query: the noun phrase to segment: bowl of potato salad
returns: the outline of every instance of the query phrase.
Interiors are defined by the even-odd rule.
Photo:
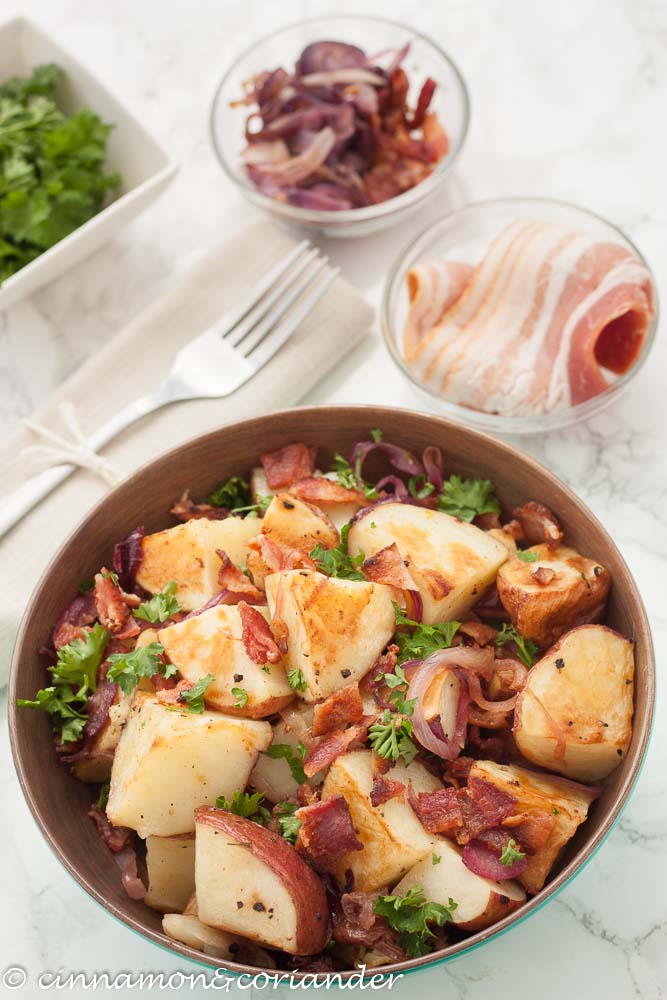
[[[434,416],[382,407],[305,407],[237,423],[183,445],[141,468],[89,513],[49,565],[26,610],[13,657],[9,697],[12,751],[25,798],[53,851],[82,887],[111,913],[150,940],[200,963],[239,972],[314,977],[403,972],[460,955],[532,914],[578,872],[611,831],[640,772],[653,718],[655,670],[649,626],[638,589],[613,540],[585,505],[548,470],[509,445]]]

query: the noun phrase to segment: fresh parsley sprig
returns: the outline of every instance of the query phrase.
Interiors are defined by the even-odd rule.
[[[331,577],[362,581],[366,579],[361,569],[365,557],[363,552],[351,557],[348,553],[348,538],[350,527],[349,523],[342,526],[340,542],[338,546],[332,549],[325,549],[319,544],[310,552],[310,556],[316,564],[318,570]]]
[[[380,673],[373,679],[377,682],[384,682],[390,690],[387,700],[395,706],[397,712],[406,715],[412,715],[416,703],[416,699],[406,699],[405,696],[409,687],[409,683],[401,666],[397,663],[396,667],[392,673]]]
[[[500,863],[508,867],[521,860],[525,857],[525,852],[521,851],[516,841],[512,837],[504,847],[501,854],[500,859]]]
[[[539,560],[539,553],[528,550],[523,550],[517,549],[516,553],[516,557],[521,561],[525,563],[531,563],[535,562]]]
[[[347,459],[339,453],[335,453],[331,470],[336,473],[338,483],[347,489],[360,490],[364,493],[365,498],[370,500],[378,498],[379,494],[375,487],[364,481],[359,472],[355,472]]]
[[[305,745],[300,741],[295,747],[288,744],[272,744],[265,752],[268,757],[272,759],[284,759],[287,763],[293,778],[300,785],[305,783],[306,777],[303,766],[307,753]]]
[[[399,664],[411,659],[423,659],[440,649],[450,648],[454,637],[461,623],[457,621],[438,623],[431,625],[426,625],[408,618],[403,610],[394,601],[394,607],[397,630],[394,639],[399,648],[398,660]]]
[[[107,678],[118,683],[124,693],[129,694],[136,688],[142,678],[151,678],[154,674],[159,673],[167,679],[178,673],[176,665],[164,661],[164,648],[161,643],[155,641],[145,646],[136,648],[129,652],[118,653],[110,655],[108,659],[109,667],[107,674]]]
[[[248,692],[244,688],[238,687],[232,687],[231,692],[234,696],[236,700],[233,707],[239,709],[244,708],[248,701],[249,697]]]
[[[271,812],[261,804],[264,799],[264,794],[259,792],[252,794],[239,790],[234,790],[231,800],[222,795],[216,799],[216,808],[223,809],[241,817],[249,819],[261,825],[268,823],[271,818]]]
[[[169,581],[162,591],[156,594],[149,600],[141,603],[132,613],[136,618],[153,623],[163,622],[181,610],[180,604],[174,595],[177,588],[177,581]]]
[[[488,480],[463,480],[460,475],[453,474],[444,484],[438,499],[438,508],[442,511],[467,522],[471,522],[476,516],[487,513],[500,513],[500,507],[496,497],[493,483]]]
[[[373,750],[381,757],[395,761],[402,757],[406,766],[410,765],[419,751],[412,739],[413,731],[412,721],[394,713],[386,708],[381,718],[370,726],[368,732],[368,740]]]
[[[495,640],[495,644],[499,646],[510,642],[514,642],[519,657],[526,666],[530,668],[534,665],[536,653],[537,655],[541,648],[534,642],[521,636],[513,624],[503,623],[501,630]]]
[[[293,668],[288,671],[288,683],[293,689],[302,693],[307,690],[307,682],[303,673],[300,668]]]
[[[411,957],[419,957],[431,951],[435,935],[432,929],[432,925],[441,926],[452,920],[452,913],[458,906],[451,897],[447,907],[427,900],[420,886],[412,886],[405,896],[391,895],[382,895],[377,898],[374,908],[376,913],[383,917],[391,928],[398,932],[398,944]]]
[[[53,681],[52,685],[37,692],[35,699],[18,699],[18,706],[43,710],[50,715],[53,730],[63,744],[77,741],[82,738],[87,720],[87,699],[97,688],[97,675],[109,638],[109,632],[98,622],[84,636],[75,639],[58,650],[56,664],[49,668]]]
[[[301,824],[300,820],[295,814],[298,807],[296,804],[285,801],[277,804],[274,808],[273,813],[277,820],[281,835],[289,842],[293,844],[295,843]]]
[[[203,714],[205,707],[204,695],[207,688],[214,681],[214,676],[210,673],[200,678],[190,689],[184,689],[179,696],[179,701],[184,703],[188,711],[194,714]]]

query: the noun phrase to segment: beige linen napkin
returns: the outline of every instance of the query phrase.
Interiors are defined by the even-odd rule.
[[[260,219],[230,236],[88,361],[33,415],[33,421],[69,437],[57,408],[64,400],[74,404],[81,429],[90,434],[125,404],[156,386],[165,377],[176,350],[237,304],[262,275],[294,246],[289,236]],[[367,332],[374,314],[370,306],[344,281],[338,277],[301,327],[265,367],[235,393],[223,399],[176,403],[148,416],[131,427],[103,450],[103,455],[125,474],[183,441],[233,421],[296,404]],[[102,478],[80,468],[0,542],[0,685],[6,682],[9,659],[16,631],[28,598],[50,558],[84,514],[110,489]],[[20,455],[23,448],[37,441],[33,432],[22,426],[0,445],[3,491],[11,491],[36,470]]]

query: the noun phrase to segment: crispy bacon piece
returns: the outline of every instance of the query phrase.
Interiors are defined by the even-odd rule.
[[[339,728],[359,721],[363,715],[363,705],[359,689],[359,685],[355,682],[335,692],[322,702],[315,705],[311,732],[314,737],[321,736]]]
[[[87,744],[99,733],[108,720],[109,710],[116,698],[118,687],[115,683],[108,681],[106,677],[98,681],[96,691],[87,699],[87,712],[88,716],[84,731],[84,737]]]
[[[456,839],[462,844],[467,843],[484,831],[499,825],[510,815],[514,812],[516,805],[516,800],[510,795],[498,788],[492,783],[470,776],[465,789],[465,793],[459,795],[463,818],[463,826],[458,832]]]
[[[394,672],[399,652],[399,647],[392,643],[377,659],[373,666],[363,678],[360,683],[360,690],[367,694],[371,694],[379,707],[384,708],[390,707],[386,699],[389,692],[383,680],[375,681],[376,676]]]
[[[176,683],[172,683],[170,686],[164,685],[159,685],[156,696],[158,701],[162,704],[177,706],[187,704],[187,700],[183,696],[184,692],[188,691],[195,687],[194,682],[183,679]]]
[[[227,554],[221,549],[216,549],[216,553],[220,558],[221,564],[218,574],[218,584],[222,590],[227,590],[231,599],[236,595],[250,603],[266,603],[266,596],[260,589],[256,587],[248,577],[243,573],[241,569],[232,562]]]
[[[373,782],[370,797],[371,806],[376,807],[403,793],[406,787],[404,783],[390,778],[386,777],[386,771],[381,767],[375,766],[373,774]]]
[[[531,577],[539,586],[546,586],[553,580],[556,574],[552,568],[541,566],[532,572]]]
[[[40,654],[48,656],[49,660],[55,663],[56,658],[55,651],[76,638],[82,637],[85,631],[84,626],[93,624],[98,617],[93,594],[79,595],[71,602],[56,621],[49,642],[40,649]]]
[[[365,739],[368,728],[377,716],[368,715],[362,717],[358,722],[344,730],[340,730],[329,733],[309,749],[304,764],[304,771],[307,777],[312,777],[319,771],[328,766],[341,755],[355,742],[361,742]]]
[[[487,531],[494,529],[501,529],[502,525],[498,514],[493,512],[490,512],[482,514],[476,515],[472,522],[482,530]]]
[[[338,503],[345,504],[354,503],[364,507],[367,502],[362,491],[347,488],[336,482],[322,476],[314,476],[299,480],[290,486],[288,492],[293,495],[305,501],[313,504],[326,503],[334,504]]]
[[[170,513],[176,517],[180,522],[186,522],[192,519],[200,519],[219,520],[226,519],[230,514],[229,509],[224,507],[218,507],[205,503],[195,503],[190,497],[187,489],[178,502],[170,509]]]
[[[120,852],[132,842],[134,838],[134,831],[128,828],[111,824],[105,812],[93,805],[87,815],[95,822],[99,834],[101,838],[110,849],[115,853]]]
[[[134,637],[140,632],[140,627],[131,614],[120,587],[116,585],[108,574],[108,570],[104,569],[95,576],[94,599],[100,623],[117,638],[122,639]]]
[[[301,823],[295,846],[300,851],[308,855],[315,867],[330,868],[332,860],[341,854],[351,851],[363,850],[363,845],[358,839],[355,833],[348,804],[343,795],[336,795],[324,800],[298,809],[295,814]]]
[[[551,835],[556,820],[555,815],[545,812],[521,813],[510,816],[504,820],[502,826],[508,830],[526,852],[530,854],[537,853],[546,843]]]
[[[473,642],[482,647],[486,646],[494,642],[498,634],[496,629],[482,622],[470,620],[461,623],[457,632],[473,640]]]
[[[497,587],[494,583],[473,608],[473,612],[482,619],[497,619],[501,621],[509,621],[509,615],[500,599]]]
[[[316,570],[316,565],[306,552],[279,544],[260,532],[260,533],[248,542],[248,548],[259,555],[267,573],[274,573],[283,570],[302,568]]]
[[[275,640],[267,621],[257,609],[243,600],[238,603],[242,627],[242,638],[248,657],[254,662],[260,665],[267,663],[278,663],[281,659],[281,651]]]
[[[417,585],[410,574],[408,569],[409,561],[402,558],[396,543],[392,543],[365,560],[362,565],[362,571],[368,580],[405,590],[418,591]]]
[[[482,877],[496,881],[521,877],[529,865],[529,859],[525,856],[514,861],[509,865],[502,864],[501,855],[504,848],[509,842],[509,836],[498,830],[493,830],[468,843],[464,847],[462,857],[463,863],[474,873]]]
[[[83,638],[88,630],[87,628],[81,626],[77,626],[69,622],[63,622],[53,633],[53,645],[56,651],[76,639]]]
[[[463,815],[460,799],[460,792],[451,786],[428,793],[421,792],[416,796],[410,790],[409,801],[412,808],[426,830],[431,833],[443,833],[454,836],[463,827]]]
[[[261,454],[260,458],[270,489],[275,490],[289,486],[299,480],[311,478],[313,474],[316,452],[316,448],[311,448],[302,443],[292,443],[274,452]]]
[[[389,928],[384,918],[375,913],[374,906],[379,893],[368,893],[356,891],[350,891],[343,894],[332,908],[333,922],[332,934],[335,941],[371,948],[385,954],[390,961],[399,961],[406,957],[404,951],[398,946],[396,933]]]
[[[532,545],[544,543],[551,549],[557,549],[564,537],[562,528],[558,520],[549,508],[537,502],[530,501],[513,510],[513,515],[520,523],[525,539]]]

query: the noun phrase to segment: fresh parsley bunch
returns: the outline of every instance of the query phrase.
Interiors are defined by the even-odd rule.
[[[438,499],[438,506],[440,510],[467,522],[471,522],[476,516],[487,513],[500,513],[501,509],[495,494],[494,484],[488,480],[463,480],[460,475],[453,474],[444,484]]]
[[[382,895],[377,898],[374,908],[376,913],[383,917],[391,928],[398,932],[398,943],[409,957],[419,957],[431,951],[434,937],[432,925],[440,926],[452,920],[452,914],[458,905],[450,898],[447,907],[427,900],[420,886],[412,886],[405,896],[391,895]]]
[[[81,638],[76,638],[58,650],[56,664],[48,669],[53,679],[52,685],[37,692],[35,699],[18,699],[18,706],[41,709],[51,716],[53,730],[62,744],[76,742],[82,738],[87,720],[87,699],[97,688],[97,672],[109,639],[109,633],[98,623]]]
[[[110,127],[89,109],[83,108],[67,116],[56,103],[55,92],[63,73],[56,65],[43,65],[36,68],[29,79],[11,78],[0,87],[0,282],[5,280],[98,213],[109,195],[117,190],[121,180],[119,174],[104,172]]]
[[[348,555],[348,537],[350,529],[350,522],[342,526],[339,546],[332,549],[325,549],[318,543],[310,553],[310,557],[316,562],[317,569],[329,576],[364,582],[366,578],[361,570],[365,557],[363,551],[354,556]]]
[[[398,604],[394,603],[394,607],[397,629],[394,640],[399,649],[399,664],[411,659],[424,659],[436,651],[451,647],[453,639],[460,625],[458,621],[445,622],[426,625],[408,618]]]

